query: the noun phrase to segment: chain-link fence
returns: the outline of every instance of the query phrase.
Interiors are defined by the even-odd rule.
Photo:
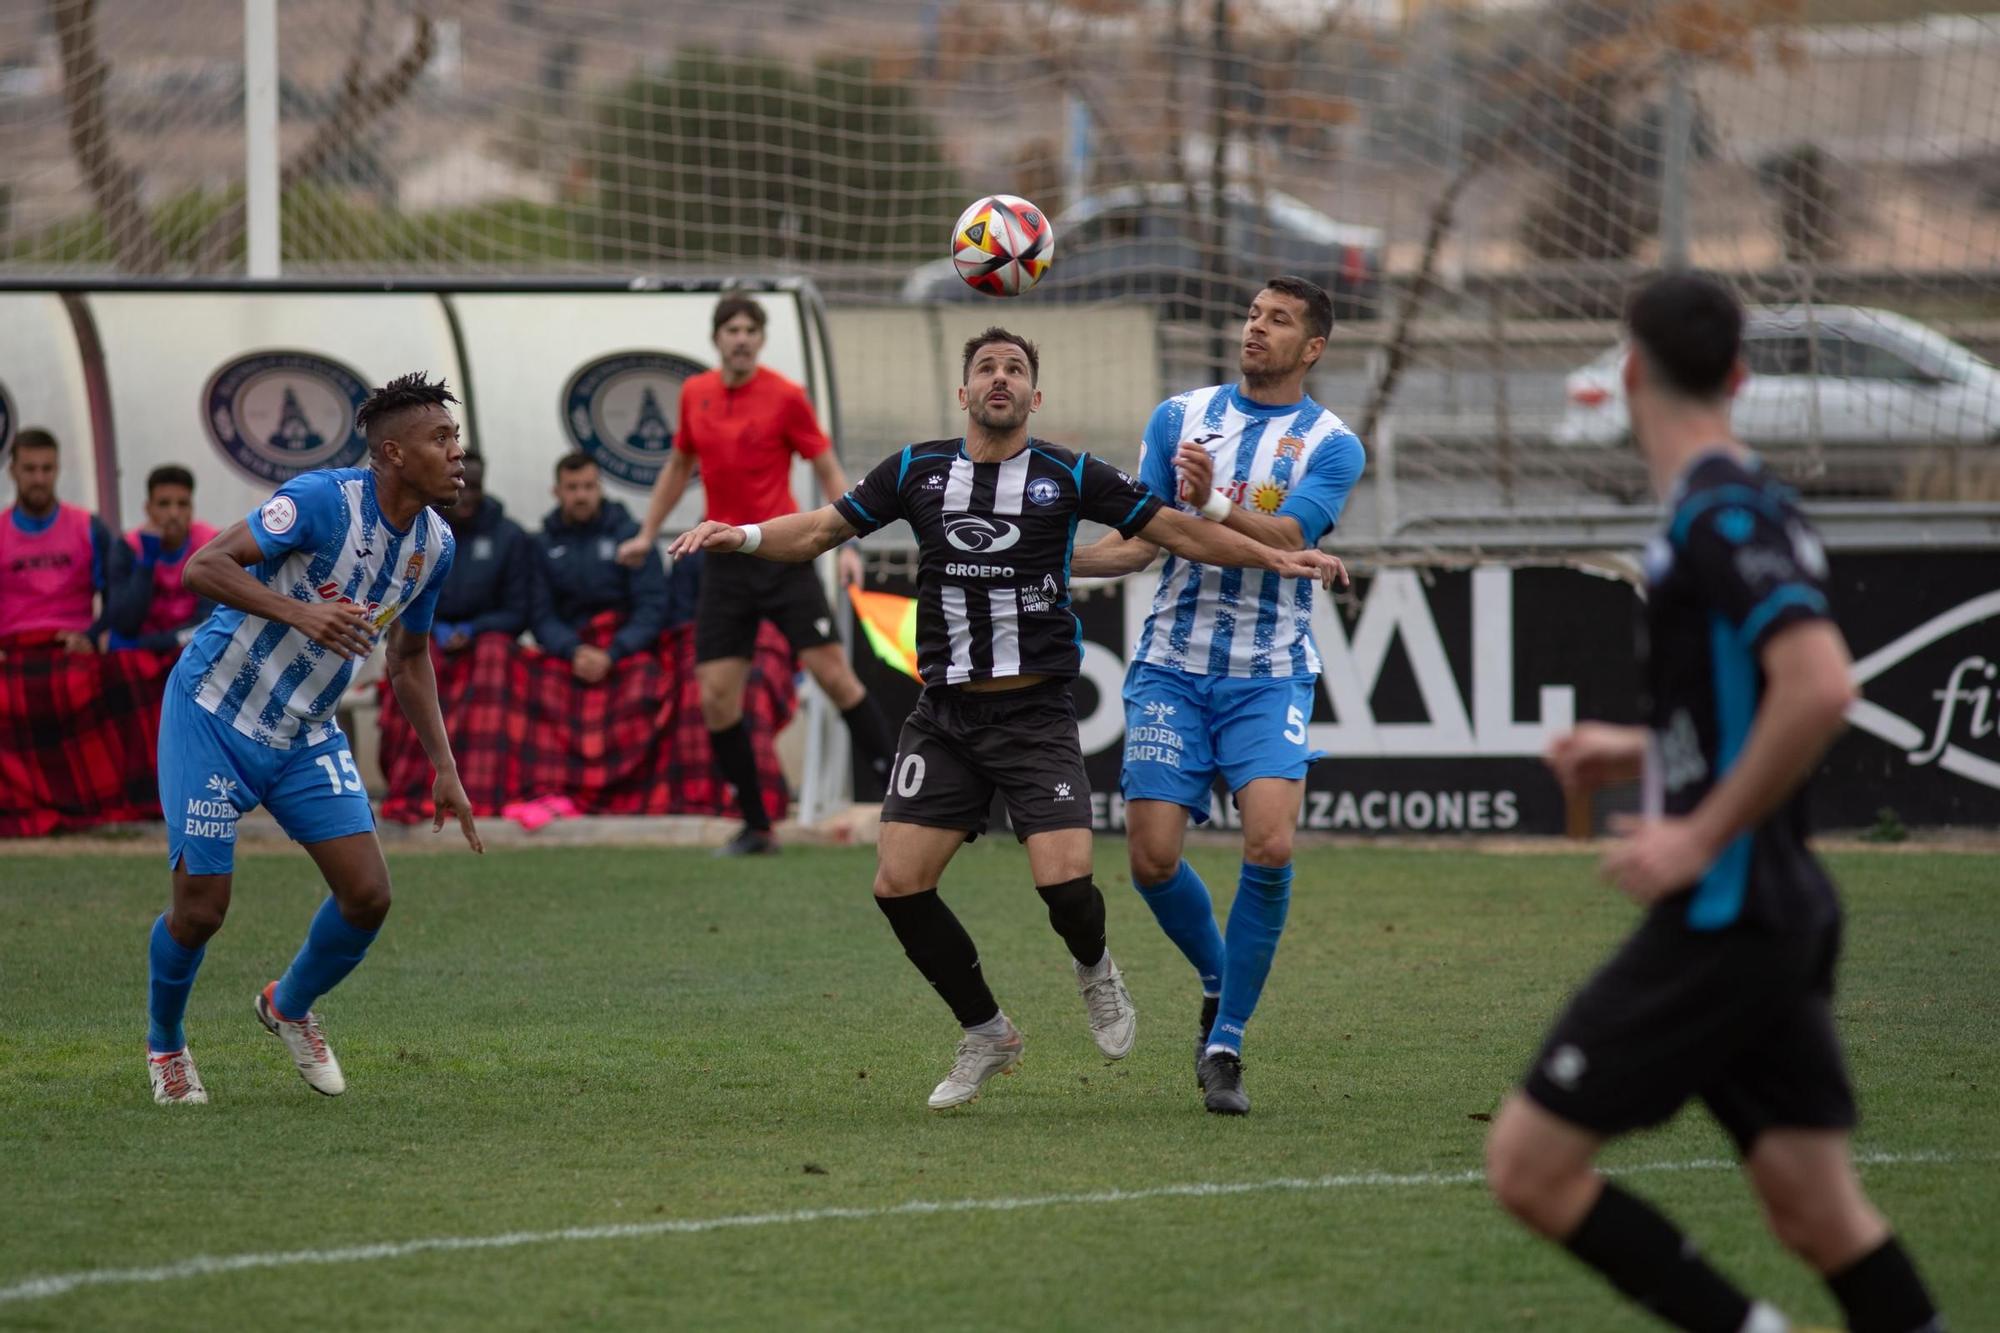
[[[1932,499],[2000,497],[2000,376],[1983,359],[2000,335],[2000,18],[1935,14],[1900,0],[1592,0],[1492,5],[1291,0],[733,0],[726,4],[652,0],[295,0],[278,6],[285,273],[804,272],[835,302],[835,358],[893,429],[900,343],[976,317],[1106,322],[1049,374],[1051,405],[1144,367],[1137,399],[1231,376],[1243,299],[1270,272],[1303,272],[1333,291],[1341,323],[1311,388],[1369,439],[1376,461],[1349,523],[1387,533],[1416,517],[1629,503],[1644,485],[1628,448],[1614,350],[1619,299],[1634,274],[1682,261],[1723,272],[1755,303],[1739,427],[1782,468],[1817,492]],[[0,262],[10,274],[230,274],[244,271],[242,0],[51,0],[0,10]],[[970,197],[999,189],[1032,197],[1056,219],[1057,265],[1038,290],[1004,307],[963,288],[944,257],[949,224]],[[1081,442],[1131,455],[1144,403],[1126,433]],[[914,435],[936,420],[927,405],[907,412]],[[950,307],[897,320],[907,302]]]

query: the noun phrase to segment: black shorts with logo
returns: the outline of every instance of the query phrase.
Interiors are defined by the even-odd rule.
[[[774,562],[736,553],[710,552],[704,558],[697,607],[695,640],[696,662],[752,657],[759,623],[765,619],[774,622],[796,652],[838,641],[833,620],[820,582],[813,565]]]
[[[1547,1111],[1588,1130],[1610,1136],[1666,1122],[1690,1099],[1699,1097],[1746,1156],[1762,1131],[1774,1128],[1849,1129],[1858,1117],[1831,1013],[1834,972],[1841,941],[1839,921],[1817,930],[1782,933],[1746,926],[1711,932],[1689,930],[1680,919],[1684,906],[1658,908],[1573,998],[1552,1028],[1525,1081],[1525,1092]]]
[[[926,688],[902,729],[881,820],[967,831],[973,838],[986,829],[995,791],[1004,799],[1016,837],[1022,840],[1038,832],[1091,827],[1091,794],[1080,748],[1070,680],[1061,677],[1016,690],[981,693],[948,686]]]

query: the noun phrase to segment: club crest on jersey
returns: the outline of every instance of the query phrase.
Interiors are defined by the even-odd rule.
[[[1305,442],[1301,437],[1288,435],[1281,438],[1277,445],[1275,455],[1277,459],[1287,459],[1296,461],[1302,454]]]
[[[425,565],[425,554],[419,551],[412,554],[406,567],[405,582],[415,582],[421,575]]]
[[[561,392],[561,417],[571,443],[610,476],[638,487],[651,487],[671,452],[683,384],[708,368],[693,359],[659,351],[626,351],[598,357],[575,370]]]
[[[1060,487],[1052,478],[1037,478],[1030,482],[1026,489],[1027,498],[1038,506],[1047,506],[1056,502],[1060,497]]]
[[[317,353],[292,349],[249,353],[226,362],[211,375],[201,394],[201,416],[210,441],[229,461],[253,479],[281,483],[316,469],[352,467],[366,454],[367,444],[356,424],[358,410],[371,393],[367,383],[350,367]]]
[[[975,553],[995,553],[1009,549],[1017,543],[1021,535],[1020,529],[1007,522],[970,514],[954,514],[946,517],[943,524],[947,541],[958,550]]]

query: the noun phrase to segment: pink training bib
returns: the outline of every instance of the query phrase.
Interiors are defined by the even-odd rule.
[[[183,587],[182,576],[187,560],[191,555],[218,535],[218,529],[197,520],[191,524],[188,540],[171,561],[163,557],[153,566],[154,591],[147,616],[139,631],[141,637],[177,629],[193,616],[199,601],[197,595]],[[135,530],[126,534],[125,541],[136,557],[143,552],[142,534]]]
[[[0,637],[39,631],[88,631],[94,618],[93,558],[90,513],[79,507],[59,502],[57,516],[44,531],[26,533],[16,524],[13,506],[0,513]]]

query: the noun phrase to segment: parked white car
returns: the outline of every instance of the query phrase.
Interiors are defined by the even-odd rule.
[[[1752,308],[1747,315],[1742,356],[1751,375],[1736,399],[1733,423],[1740,438],[1753,445],[1805,443],[1815,438],[1827,446],[2000,443],[2000,371],[1943,334],[1894,312],[1850,306]],[[1621,381],[1625,347],[1614,347],[1566,378],[1566,410],[1553,435],[1558,444],[1586,446],[1615,444],[1627,438],[1630,425]]]

